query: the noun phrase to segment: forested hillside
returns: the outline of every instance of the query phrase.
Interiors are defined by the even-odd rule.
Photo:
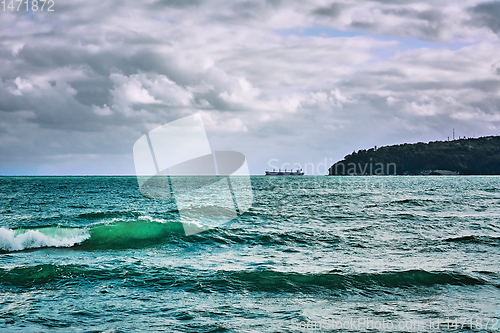
[[[403,144],[358,151],[346,156],[340,161],[331,166],[329,170],[329,175],[357,175],[406,174],[420,174],[427,171],[438,170],[446,170],[458,172],[465,175],[500,175],[500,136],[490,136],[480,138],[462,139],[450,141],[438,141],[426,143],[421,142],[413,144]]]

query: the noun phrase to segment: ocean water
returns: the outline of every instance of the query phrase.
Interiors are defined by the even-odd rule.
[[[141,196],[135,177],[0,177],[0,332],[299,332],[303,331],[390,332],[500,332],[500,177],[463,176],[451,177],[251,177],[255,202],[248,212],[226,224],[195,235],[185,236],[174,200]]]

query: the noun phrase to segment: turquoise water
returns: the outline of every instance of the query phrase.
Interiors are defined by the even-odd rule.
[[[0,177],[0,332],[137,332],[154,331],[177,332],[277,332],[330,331],[330,326],[343,325],[342,331],[463,331],[500,332],[500,177],[251,177],[255,202],[247,213],[222,226],[191,236],[185,235],[172,199],[151,199],[141,195],[135,177]],[[208,218],[200,215],[198,223]]]

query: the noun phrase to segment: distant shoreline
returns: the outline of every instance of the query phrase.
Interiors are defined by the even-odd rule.
[[[406,143],[392,146],[376,147],[367,150],[363,149],[345,156],[343,160],[334,163],[329,169],[329,175],[333,176],[348,175],[500,175],[500,136],[489,136],[487,137],[462,139],[446,141],[437,141],[426,143],[420,142],[413,144]]]

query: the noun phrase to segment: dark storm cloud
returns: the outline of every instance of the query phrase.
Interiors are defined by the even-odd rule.
[[[454,36],[454,30],[462,38],[469,33],[463,26],[486,27],[497,34],[500,30],[500,3],[496,1],[477,1],[476,5],[469,7],[470,3],[460,3],[449,1],[436,2],[416,1],[374,1],[363,1],[349,2],[338,1],[333,3],[312,8],[311,14],[319,18],[319,22],[344,30],[352,29],[365,31],[371,33],[377,33],[407,37],[413,37],[426,40],[437,41],[444,41]]]
[[[426,3],[419,0],[369,0],[369,2],[379,3],[384,4],[392,4],[390,5],[397,4],[402,4],[421,3]]]
[[[41,127],[52,128],[58,128],[67,130],[98,131],[104,128],[102,121],[98,120],[96,115],[93,115],[90,110],[73,98],[72,94],[67,91],[72,88],[64,83],[55,83],[55,86],[49,85],[34,91],[33,87],[30,91],[19,92],[19,95],[14,95],[10,93],[15,83],[11,83],[8,87],[4,84],[0,98],[0,112],[28,111],[34,114],[26,120],[37,124]]]
[[[391,33],[402,36],[413,35],[414,37],[431,40],[439,40],[445,27],[443,23],[443,14],[438,10],[418,10],[407,8],[401,8],[397,9],[389,8],[380,8],[381,13],[389,20],[396,18],[399,19],[407,19],[407,21],[401,24],[398,30]],[[354,20],[351,26],[357,29],[366,30],[385,31],[384,22],[378,22],[360,21]]]
[[[473,25],[487,27],[497,34],[500,33],[500,2],[495,1],[489,2],[481,3],[473,7],[469,10],[472,15],[472,19],[469,23]]]
[[[339,3],[332,3],[331,5],[324,7],[319,7],[312,11],[313,14],[330,17],[333,18],[337,18],[341,15],[342,11],[345,7],[345,6]]]
[[[222,2],[218,3],[219,9],[208,14],[211,20],[216,20],[222,22],[226,22],[234,24],[244,24],[255,25],[264,23],[271,18],[277,11],[290,8],[299,3],[298,1],[294,0],[285,1],[277,0],[244,0],[240,1]]]
[[[69,84],[76,90],[75,98],[80,104],[89,106],[96,105],[102,105],[107,104],[108,106],[111,102],[110,90],[112,89],[113,85],[112,81],[108,77],[104,77],[99,77],[85,79],[81,79],[73,81]]]
[[[496,63],[491,65],[491,69],[492,73],[496,75],[500,75],[500,62]]]
[[[167,7],[182,8],[200,5],[202,2],[202,0],[158,0],[153,3],[153,7],[158,8]]]
[[[358,21],[354,20],[349,26],[355,29],[366,30],[376,30],[381,26],[377,23],[365,21]]]

